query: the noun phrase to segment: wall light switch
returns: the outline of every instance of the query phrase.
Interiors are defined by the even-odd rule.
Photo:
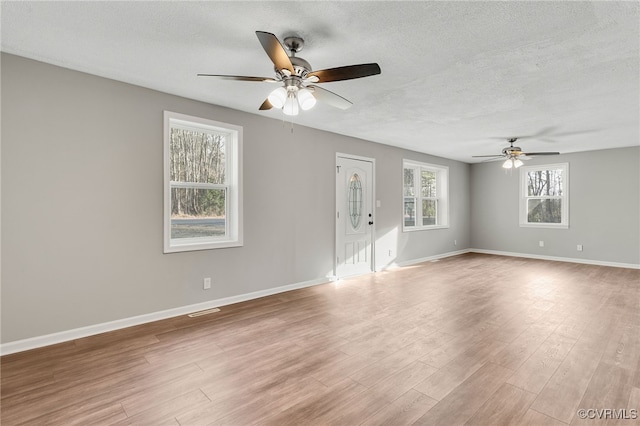
[[[204,277],[203,284],[203,288],[206,290],[211,288],[211,278],[209,277],[205,278]]]
[[[577,251],[583,251],[583,245],[579,244],[577,246]]]
[[[539,247],[544,247],[544,241],[540,240],[542,241],[539,241]]]

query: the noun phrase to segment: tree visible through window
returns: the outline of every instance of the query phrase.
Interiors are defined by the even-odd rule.
[[[436,188],[437,180],[436,178],[437,174],[435,171],[423,170],[421,172],[421,184],[422,206],[422,225],[436,225],[437,213],[437,201],[438,201]]]
[[[171,132],[170,160],[171,182],[171,238],[201,237],[225,235],[226,230],[226,197],[227,189],[225,185],[225,135],[208,132],[172,127]],[[206,186],[202,185],[191,185],[196,183],[211,184]]]
[[[226,247],[240,245],[240,207],[239,163],[241,136],[240,128],[207,120],[166,112],[165,117],[166,125],[165,162],[166,190],[165,209],[165,251],[180,251],[197,249]]]
[[[404,167],[404,191],[403,189],[404,196],[404,226],[415,226],[416,206],[416,198],[414,178],[415,170],[411,168]]]
[[[521,225],[533,225],[568,226],[567,203],[568,199],[566,195],[568,188],[568,164],[560,164],[560,165],[523,167],[520,172],[522,181],[521,212]]]
[[[424,229],[448,226],[448,167],[438,166],[404,160],[403,165],[403,226],[404,230]]]

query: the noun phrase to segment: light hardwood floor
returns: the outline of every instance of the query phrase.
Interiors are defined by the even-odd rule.
[[[98,424],[183,425],[314,424],[357,425],[525,425],[602,424],[605,420],[580,420],[577,409],[626,410],[627,418],[640,408],[640,270],[624,269],[474,254],[468,254],[276,295],[222,308],[221,312],[197,318],[180,317],[2,357],[2,425],[83,425]],[[638,420],[608,420],[608,424],[638,424]]]

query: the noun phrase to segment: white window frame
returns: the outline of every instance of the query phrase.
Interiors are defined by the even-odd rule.
[[[440,229],[449,228],[449,167],[440,165],[419,162],[411,160],[403,159],[402,168],[402,226],[403,232],[409,232],[425,230]],[[431,199],[421,197],[420,177],[422,171],[436,172],[436,192],[438,196],[436,198],[436,224],[432,225],[417,225],[418,223],[422,223],[422,199]],[[405,212],[404,179],[404,170],[408,168],[414,169],[414,173],[418,172],[417,179],[414,175],[414,188],[416,211],[415,221],[416,225],[409,226],[405,225],[405,220],[404,216]]]
[[[243,217],[242,194],[242,151],[243,127],[164,110],[164,253],[168,253],[234,247],[243,246]],[[172,127],[176,127],[227,134],[225,142],[225,184],[198,183],[192,182],[171,182],[170,177],[170,135]],[[171,188],[179,187],[214,189],[224,189],[226,193],[226,213],[225,220],[226,232],[224,237],[211,237],[171,239]]]
[[[549,164],[529,166],[524,166],[520,168],[520,190],[519,221],[520,227],[544,228],[569,229],[569,163],[558,163],[556,164]],[[528,196],[528,186],[527,177],[529,172],[534,171],[544,171],[547,170],[562,170],[562,196]],[[528,199],[560,199],[562,208],[561,215],[561,223],[540,223],[528,222]]]

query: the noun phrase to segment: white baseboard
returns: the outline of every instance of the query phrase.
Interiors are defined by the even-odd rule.
[[[326,283],[336,280],[332,277],[326,277],[263,290],[204,302],[141,315],[112,321],[31,338],[0,344],[0,355],[6,355],[55,344],[142,324],[188,314],[199,311],[246,301],[280,293]]]
[[[574,263],[623,268],[640,269],[640,264],[623,263],[606,261],[593,260],[589,259],[569,258],[523,253],[506,252],[493,250],[477,249],[472,248],[468,250],[468,252],[495,255],[526,258]]]
[[[379,270],[390,269],[392,268],[408,266],[424,262],[436,260],[458,255],[464,254],[469,252],[469,249],[459,250],[435,255],[427,257],[419,258],[406,261],[394,262],[390,264],[380,268]]]

